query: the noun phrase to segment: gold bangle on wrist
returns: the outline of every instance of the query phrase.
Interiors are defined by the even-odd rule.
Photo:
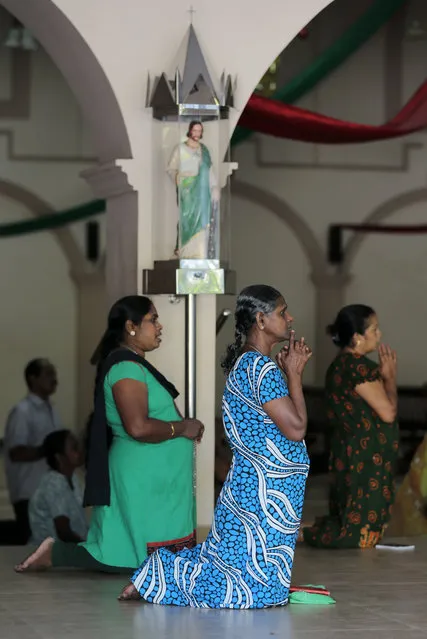
[[[173,423],[170,423],[171,431],[171,438],[174,438],[175,434],[175,427]]]

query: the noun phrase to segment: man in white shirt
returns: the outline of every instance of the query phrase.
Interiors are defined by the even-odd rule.
[[[5,468],[10,500],[14,509],[16,518],[15,535],[15,544],[27,544],[31,534],[29,522],[28,509],[29,500],[36,490],[41,479],[48,469],[44,456],[43,443],[47,435],[57,429],[61,428],[59,417],[48,399],[57,389],[57,376],[55,367],[46,359],[35,359],[28,364],[25,370],[25,378],[29,392],[26,398],[20,401],[10,412],[5,429],[4,445]]]

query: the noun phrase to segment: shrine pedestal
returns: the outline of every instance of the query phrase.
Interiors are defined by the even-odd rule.
[[[180,260],[164,260],[154,261],[154,269],[144,269],[142,283],[143,294],[150,295],[159,295],[163,294],[176,295],[203,294],[222,294],[231,295],[236,293],[236,276],[235,272],[220,267],[220,263],[215,260]]]

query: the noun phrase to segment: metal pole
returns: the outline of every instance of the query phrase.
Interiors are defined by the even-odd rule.
[[[186,296],[186,412],[186,418],[196,418],[196,295],[190,294]]]
[[[185,418],[196,418],[196,296],[193,294],[188,294],[185,299],[186,331],[186,368],[185,373],[186,377]],[[197,489],[197,458],[196,445],[194,442],[193,449],[193,514],[194,524],[197,529],[197,501],[196,497]]]

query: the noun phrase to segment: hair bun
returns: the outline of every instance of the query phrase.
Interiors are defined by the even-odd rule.
[[[340,344],[340,337],[337,329],[335,325],[336,324],[330,324],[329,326],[328,324],[326,331],[328,335],[330,335],[332,340],[335,345],[339,346]]]
[[[326,333],[331,336],[333,337],[336,333],[337,332],[334,324],[329,324],[326,328]]]
[[[327,326],[327,332],[331,337],[335,345],[341,348],[347,347],[351,345],[355,334],[363,335],[369,324],[369,318],[375,315],[375,311],[370,307],[365,305],[355,304],[357,305],[349,305],[344,307],[339,311],[333,324]]]

